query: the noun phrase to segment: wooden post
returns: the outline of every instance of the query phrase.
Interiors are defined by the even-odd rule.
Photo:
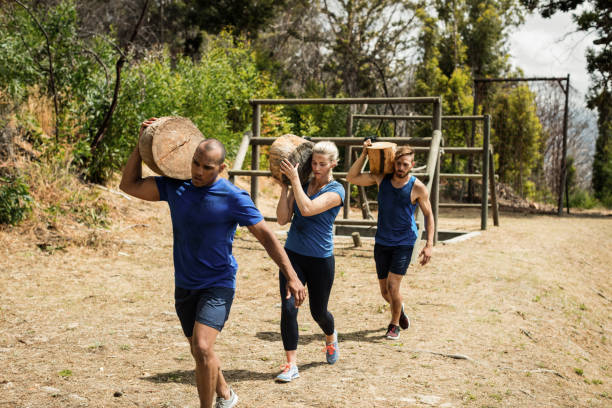
[[[244,160],[246,156],[252,135],[252,131],[247,131],[243,136],[232,170],[241,170],[243,165]],[[230,174],[229,181],[234,184],[235,180],[235,176]]]
[[[252,128],[253,138],[260,138],[260,123],[261,107],[258,103],[254,103],[253,106]],[[253,170],[259,170],[259,151],[260,153],[259,145],[253,143],[252,147],[251,168]],[[251,197],[253,202],[257,207],[258,185],[258,177],[254,176],[251,179]]]
[[[354,244],[355,247],[361,247],[362,245],[359,232],[354,232],[350,235],[352,235],[352,237]]]
[[[487,230],[488,212],[488,177],[490,176],[489,171],[489,154],[490,132],[490,115],[484,115],[483,143],[482,160],[483,160],[482,169],[482,197],[481,220],[481,230]]]
[[[359,185],[358,189],[359,193],[359,198],[360,204],[362,208],[362,213],[363,219],[373,219],[369,206],[369,204],[365,190],[365,187]],[[352,155],[355,161],[358,159],[358,153],[354,150],[351,151],[355,154]],[[365,168],[365,162],[364,165]]]
[[[495,182],[494,159],[493,148],[494,147],[490,146],[489,155],[490,155],[489,160],[489,174],[491,197],[491,203],[493,212],[493,216],[494,226],[499,226],[499,209],[497,199],[496,189]]]
[[[570,85],[570,75],[568,74],[566,79],[565,96],[565,105],[563,123],[563,129],[562,152],[560,173],[558,203],[558,216],[562,215],[563,209],[563,197],[565,188],[566,178],[566,167],[567,145],[568,117],[568,105]],[[569,203],[567,210],[569,215]]]

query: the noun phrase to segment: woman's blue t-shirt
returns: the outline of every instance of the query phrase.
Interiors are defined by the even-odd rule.
[[[316,193],[309,197],[311,200],[327,192],[333,192],[338,194],[341,198],[342,203],[338,206],[329,209],[316,215],[307,217],[302,215],[296,203],[294,201],[294,215],[285,245],[285,248],[302,255],[314,257],[325,258],[329,257],[333,255],[333,224],[336,217],[345,198],[345,191],[342,185],[338,182],[334,180],[326,185]],[[309,182],[303,186],[304,191],[307,191]]]
[[[236,279],[237,263],[232,254],[232,245],[237,225],[246,226],[253,225],[261,221],[263,217],[252,201],[247,192],[238,188],[222,177],[210,186],[196,187],[191,182],[162,177],[155,177],[161,200],[168,202],[172,221],[174,242],[173,249],[176,286],[192,290],[213,287],[221,287],[236,288]]]
[[[378,215],[377,230],[375,238],[376,243],[387,246],[394,246],[405,245],[414,246],[417,238],[418,231],[415,220],[414,214],[417,204],[411,202],[411,192],[417,177],[412,176],[408,182],[402,188],[395,188],[391,183],[392,175],[386,175],[379,185],[378,200]]]

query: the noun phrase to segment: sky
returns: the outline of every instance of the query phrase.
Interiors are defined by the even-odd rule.
[[[572,33],[576,31],[577,27],[571,18],[571,13],[557,13],[546,20],[536,13],[526,16],[526,23],[510,36],[510,50],[513,65],[522,68],[526,77],[535,76],[545,76],[564,77],[570,74],[570,84],[580,92],[582,101],[588,89],[589,79],[586,69],[586,48],[592,44],[593,36],[582,32]]]

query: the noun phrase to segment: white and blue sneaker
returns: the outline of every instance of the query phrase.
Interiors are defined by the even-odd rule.
[[[213,407],[218,408],[231,408],[235,407],[238,402],[238,397],[236,393],[230,387],[229,389],[230,393],[230,397],[227,400],[220,396],[219,395],[216,399],[215,406]]]
[[[339,356],[338,342],[337,331],[334,331],[334,341],[331,343],[326,344],[325,350],[326,352],[326,359],[329,364],[333,364],[338,360]]]
[[[298,370],[297,365],[288,363],[287,364],[283,366],[283,369],[281,373],[276,377],[276,381],[279,382],[285,383],[290,382],[294,379],[299,378],[299,374]]]

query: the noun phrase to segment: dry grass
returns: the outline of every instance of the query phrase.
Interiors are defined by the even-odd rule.
[[[339,331],[341,359],[334,367],[324,363],[322,334],[304,306],[299,317],[301,338],[299,348],[301,378],[285,386],[272,382],[284,357],[279,332],[280,310],[276,267],[246,229],[239,229],[234,250],[240,266],[237,295],[230,318],[216,345],[226,376],[239,395],[241,407],[409,407],[416,406],[533,407],[607,407],[612,405],[612,284],[609,273],[612,256],[612,217],[557,217],[503,213],[502,224],[462,243],[437,246],[430,266],[411,268],[403,284],[403,295],[413,326],[395,343],[382,338],[389,316],[377,288],[370,240],[361,248],[352,248],[351,240],[339,239],[336,244],[336,277],[330,303]],[[21,407],[135,407],[197,407],[197,395],[193,378],[193,364],[173,309],[172,234],[166,203],[146,203],[103,192],[101,198],[108,203],[114,221],[108,230],[80,228],[99,236],[98,246],[67,246],[51,252],[41,250],[29,234],[14,230],[0,230],[0,368],[0,406]],[[441,228],[478,229],[479,213],[462,211],[441,216]],[[259,203],[266,214],[273,214],[275,187],[263,184],[268,196]],[[470,359],[454,359],[439,354],[461,354]]]

